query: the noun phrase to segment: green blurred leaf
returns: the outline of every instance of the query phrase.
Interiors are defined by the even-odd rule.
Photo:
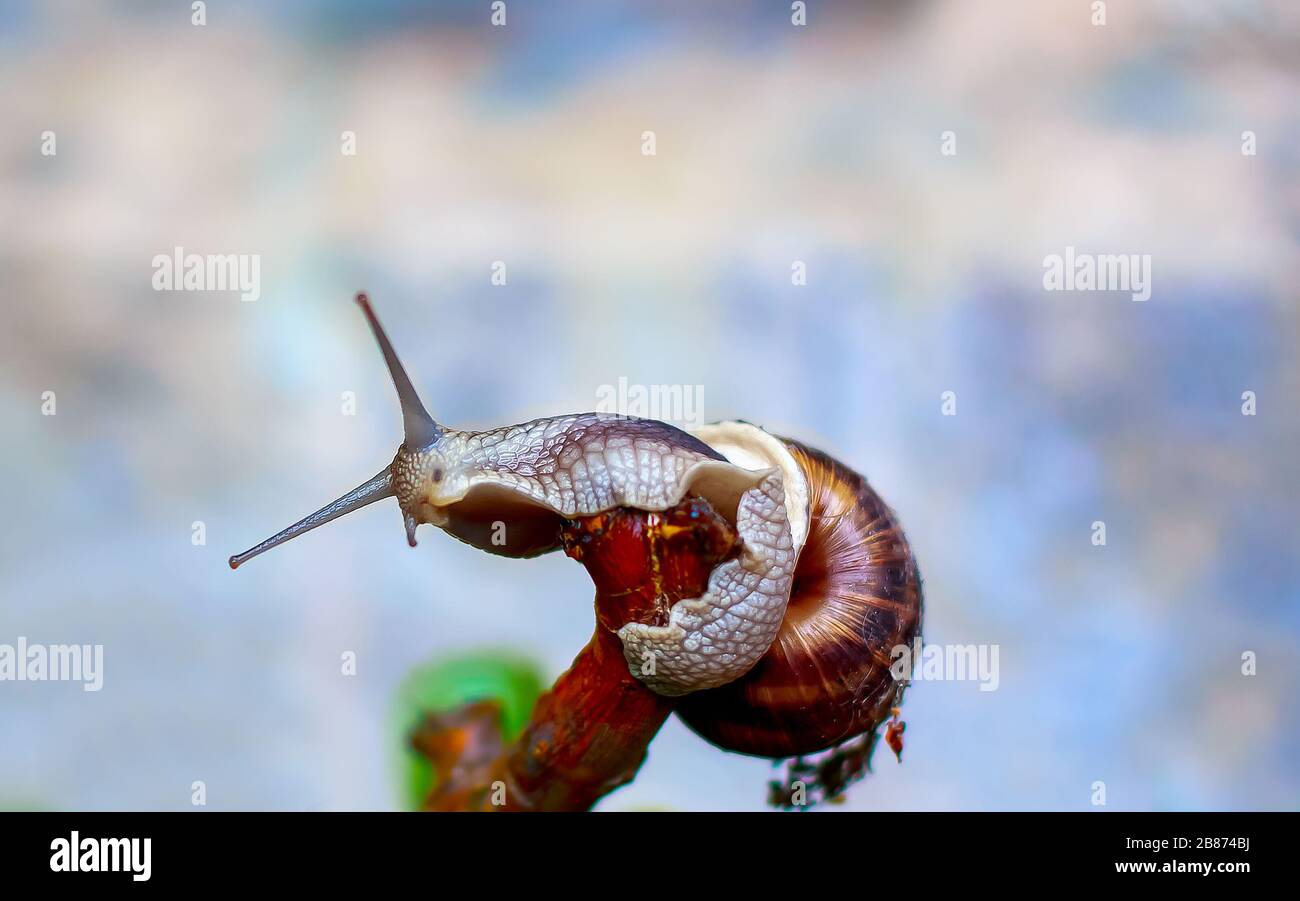
[[[508,652],[483,651],[462,656],[437,660],[413,670],[399,687],[392,720],[392,746],[398,749],[396,771],[400,796],[405,807],[417,810],[434,786],[435,778],[431,764],[409,747],[409,736],[426,713],[450,710],[474,701],[492,699],[501,703],[504,733],[507,741],[513,741],[522,731],[545,684],[536,665]]]

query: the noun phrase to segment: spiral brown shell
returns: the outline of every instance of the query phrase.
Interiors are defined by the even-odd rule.
[[[911,644],[920,631],[922,608],[921,582],[916,562],[894,514],[862,476],[822,452],[782,438],[809,479],[810,530],[797,564],[791,596],[780,632],[765,656],[742,678],[721,687],[683,697],[676,712],[689,727],[709,741],[730,751],[780,759],[814,753],[876,729],[895,705],[901,686],[891,675],[891,648]]]

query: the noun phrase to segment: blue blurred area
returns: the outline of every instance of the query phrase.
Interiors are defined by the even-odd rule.
[[[379,356],[349,297],[368,289],[436,417],[474,428],[595,407],[601,384],[702,384],[705,419],[744,418],[820,446],[863,471],[903,518],[926,578],[928,642],[999,645],[1000,686],[924,681],[908,690],[905,764],[878,756],[874,775],[850,794],[849,809],[1091,809],[1095,781],[1106,783],[1108,809],[1297,808],[1300,797],[1300,532],[1297,76],[1292,3],[1111,5],[1107,25],[1091,25],[1088,4],[810,3],[806,27],[791,26],[789,4],[507,4],[507,26],[492,27],[489,4],[341,3],[210,3],[200,28],[184,3],[80,8],[1,2],[0,266],[7,292],[0,338],[7,515],[0,526],[0,642],[103,643],[105,688],[0,681],[0,807],[189,809],[193,780],[206,782],[210,809],[347,809],[396,807],[388,717],[402,679],[429,660],[486,646],[511,648],[558,675],[591,634],[591,589],[583,571],[561,556],[517,563],[485,556],[425,529],[409,551],[395,506],[378,504],[231,573],[225,558],[357,484],[391,459],[401,424]],[[603,808],[762,809],[770,765],[714,750],[674,721],[660,735],[638,780],[602,802]],[[198,253],[261,254],[261,298],[151,290],[151,259],[179,245]],[[1043,290],[1043,259],[1065,251],[1151,255],[1153,296]],[[41,416],[42,391],[57,393],[57,416]],[[357,675],[340,674],[342,653],[356,652]],[[57,133],[57,155],[40,154],[44,131]],[[355,133],[356,156],[340,153],[343,131]],[[1094,521],[1106,522],[1106,546],[1091,543]]]

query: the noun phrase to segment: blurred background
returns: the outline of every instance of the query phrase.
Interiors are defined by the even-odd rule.
[[[902,517],[926,578],[926,641],[999,645],[1000,686],[924,681],[908,691],[903,765],[884,752],[842,809],[1093,809],[1094,782],[1106,783],[1106,809],[1300,808],[1300,307],[1299,7],[1289,2],[1120,2],[1055,1],[810,3],[799,27],[787,2],[506,4],[507,24],[493,27],[490,3],[209,2],[202,26],[190,4],[0,1],[0,376],[5,472],[0,530],[0,642],[102,643],[104,686],[0,681],[0,808],[190,809],[193,782],[205,782],[208,809],[385,809],[405,806],[399,707],[413,671],[465,655],[500,654],[549,685],[591,636],[591,588],[584,570],[559,554],[526,562],[492,558],[426,528],[408,550],[395,503],[376,504],[231,573],[225,559],[361,482],[388,462],[401,438],[400,415],[380,357],[350,296],[368,289],[434,416],[456,427],[482,428],[595,407],[602,384],[701,385],[704,420],[742,417],[822,447],[862,471]],[[771,764],[718,751],[670,720],[635,783],[604,799],[600,809],[763,809]],[[1066,249],[1151,256],[1152,297],[1043,290],[1044,259]],[[152,259],[179,246],[196,254],[260,254],[261,294],[153,291]]]

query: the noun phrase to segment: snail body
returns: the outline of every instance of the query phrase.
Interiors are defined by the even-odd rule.
[[[364,295],[357,296],[387,362],[402,408],[406,436],[391,464],[370,480],[310,516],[229,561],[232,567],[338,517],[389,496],[398,500],[411,546],[419,524],[433,524],[458,539],[498,556],[529,557],[563,547],[566,524],[625,508],[652,513],[678,509],[691,498],[700,498],[734,525],[737,538],[733,552],[714,564],[700,596],[679,599],[648,621],[631,620],[616,629],[630,673],[657,695],[678,700],[676,710],[689,726],[717,746],[744,753],[781,758],[819,751],[878,728],[901,691],[889,673],[891,647],[910,643],[920,626],[921,596],[918,570],[896,519],[862,477],[827,455],[743,422],[714,423],[691,434],[659,421],[592,413],[565,415],[482,432],[448,429],[429,417]]]

